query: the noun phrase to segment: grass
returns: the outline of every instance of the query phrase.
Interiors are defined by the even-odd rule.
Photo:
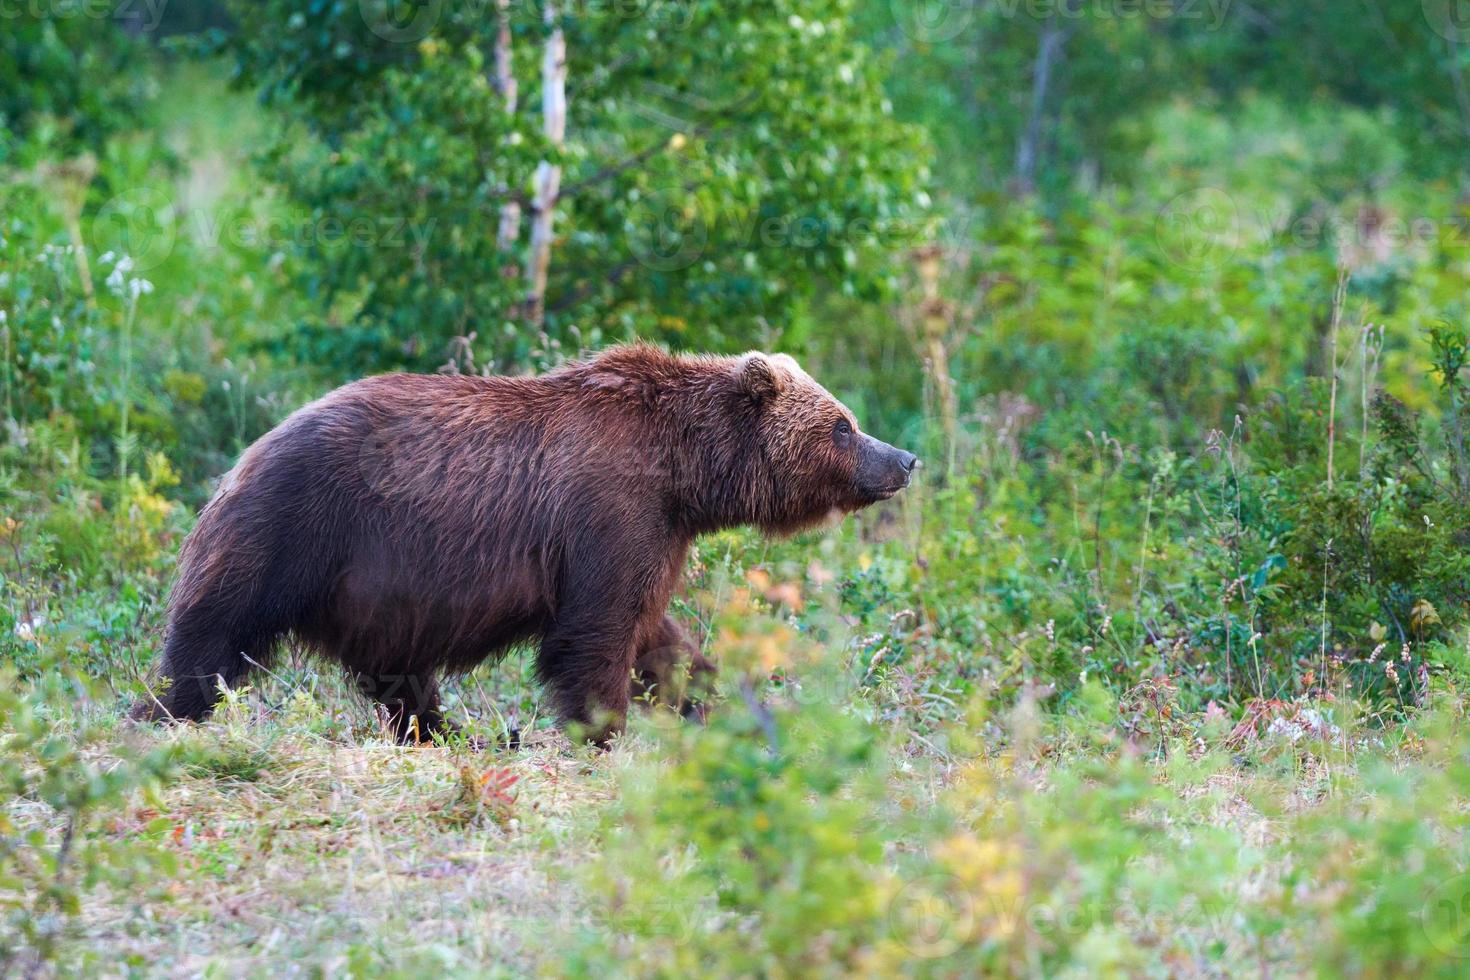
[[[45,853],[61,853],[72,826],[96,847],[137,847],[149,863],[130,878],[73,876],[64,894],[75,903],[50,955],[64,972],[175,976],[338,975],[854,975],[1456,975],[1470,949],[1459,915],[1470,781],[1459,673],[1436,666],[1417,709],[1392,721],[1340,693],[1190,707],[1168,674],[1153,671],[1141,682],[1073,682],[1068,640],[1051,623],[992,628],[993,653],[955,650],[970,607],[928,606],[957,587],[915,576],[913,515],[941,507],[922,486],[892,514],[863,515],[838,532],[775,544],[724,534],[698,547],[677,614],[699,624],[724,672],[723,699],[705,728],[646,715],[605,755],[567,742],[539,712],[528,659],[517,655],[447,686],[447,705],[468,736],[410,749],[387,740],[378,718],[332,668],[287,654],[201,726],[129,729],[120,720],[128,692],[71,699],[67,680],[36,696],[46,731],[82,754],[66,771],[84,783],[161,748],[175,761],[172,779],[96,799],[85,822],[36,787],[53,766],[45,752],[9,767],[17,741],[0,742],[0,762],[30,784],[0,806],[0,829]],[[139,576],[142,626],[88,644],[88,665],[146,663],[157,653],[156,600],[167,579]],[[41,628],[22,696],[73,657],[58,614]],[[33,588],[56,588],[44,607],[84,619],[100,594],[20,563]],[[960,570],[930,541],[930,576]],[[524,735],[521,750],[497,748],[511,727]],[[1124,656],[1138,648],[1100,626]]]
[[[179,777],[158,795],[135,794],[99,830],[117,838],[147,838],[177,858],[177,871],[154,882],[156,894],[101,888],[86,897],[59,960],[100,952],[102,972],[176,976],[251,976],[290,972],[309,975],[406,975],[432,971],[484,976],[576,973],[567,952],[584,943],[611,950],[630,940],[585,885],[622,786],[631,774],[668,771],[668,749],[645,723],[605,755],[572,745],[554,733],[539,733],[518,751],[475,750],[463,744],[404,749],[364,726],[324,734],[322,705],[302,694],[271,711],[268,692],[233,699],[215,722],[171,730],[121,731],[87,751],[103,767],[117,744],[139,740],[176,746],[185,762]],[[866,972],[887,973],[882,950],[891,942],[910,975],[961,976],[960,952],[995,941],[997,930],[1039,958],[1008,963],[1015,972],[1035,973],[1042,954],[1066,945],[1074,961],[1108,973],[1195,976],[1335,974],[1313,934],[1330,928],[1287,907],[1335,908],[1332,882],[1304,882],[1298,840],[1305,827],[1328,827],[1354,806],[1374,807],[1365,774],[1412,774],[1425,765],[1426,743],[1412,734],[1355,733],[1339,740],[1294,742],[1285,728],[1232,747],[1229,733],[1206,727],[1156,753],[1080,724],[1056,728],[1022,706],[971,757],[900,738],[883,790],[896,813],[946,809],[998,848],[1014,836],[1027,887],[1009,903],[993,879],[979,898],[948,883],[918,903],[912,889],[928,887],[926,875],[891,883],[880,918],[890,933],[871,937]],[[1153,795],[1138,797],[1136,810],[1084,827],[1089,802],[1073,794],[1078,767],[1118,764],[1133,759]],[[63,828],[40,807],[15,799],[11,815],[55,840]],[[1070,877],[1122,873],[1125,885],[1101,903]],[[923,840],[911,827],[894,833],[888,848],[944,851],[953,844]],[[1156,845],[1122,854],[1124,824],[1148,829]],[[968,860],[950,869],[963,882]]]
[[[127,894],[100,894],[86,907],[80,942],[167,975],[266,973],[285,961],[323,976],[381,966],[406,973],[421,968],[530,973],[548,965],[545,931],[576,924],[585,913],[565,875],[584,854],[587,815],[609,796],[612,758],[593,764],[564,744],[542,744],[506,757],[449,748],[406,749],[378,739],[337,741],[279,725],[223,724],[166,734],[200,757],[155,805],[139,801],[118,817],[112,832],[128,835],[164,817],[163,845],[178,855],[182,872],[167,885],[165,902],[143,905]],[[515,776],[514,801],[492,819],[464,792],[465,780],[488,772]]]

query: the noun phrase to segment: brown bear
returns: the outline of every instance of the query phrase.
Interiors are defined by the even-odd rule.
[[[558,716],[600,742],[620,728],[633,692],[669,682],[677,661],[698,656],[688,636],[665,612],[695,536],[743,524],[785,535],[884,499],[908,485],[917,457],[860,432],[852,413],[785,355],[677,356],[647,345],[616,348],[539,377],[385,375],[351,383],[298,410],[247,449],[204,510],[182,548],[156,688],[133,712],[142,719],[197,719],[209,713],[220,691],[265,663],[283,635],[346,666],[366,694],[389,709],[399,738],[423,737],[443,725],[435,679],[445,672],[463,672],[519,643],[540,640],[536,668]]]

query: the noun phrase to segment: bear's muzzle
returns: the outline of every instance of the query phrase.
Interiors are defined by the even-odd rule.
[[[914,471],[922,466],[921,462],[916,455],[863,434],[855,482],[860,494],[871,502],[887,499],[908,486]]]

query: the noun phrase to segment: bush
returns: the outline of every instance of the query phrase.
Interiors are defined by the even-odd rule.
[[[636,961],[638,974],[668,976],[715,972],[787,975],[825,975],[854,968],[880,916],[883,846],[879,815],[883,793],[875,733],[862,721],[827,700],[844,686],[836,676],[805,679],[822,691],[817,697],[768,705],[757,694],[762,679],[804,654],[792,628],[781,620],[754,615],[759,596],[741,588],[721,610],[718,648],[735,694],[701,731],[673,723],[646,728],[666,755],[662,763],[625,772],[619,804],[605,815],[602,858],[588,877],[598,906],[607,910],[606,927],[623,939],[611,947],[594,940],[579,952],[570,971],[599,977]]]
[[[122,0],[104,0],[104,5],[88,4],[85,13],[62,4],[21,4],[5,12],[6,29],[0,36],[0,166],[20,157],[34,159],[100,151],[107,137],[141,122],[141,108],[156,91],[155,78],[147,69],[147,48],[122,31],[118,9],[134,6]]]
[[[129,749],[105,756],[95,745],[116,731],[107,711],[99,717],[96,686],[62,661],[51,661],[42,675],[23,687],[11,666],[0,667],[0,781],[11,800],[0,812],[0,959],[34,973],[48,967],[84,972],[118,966],[98,949],[78,958],[76,945],[64,943],[82,911],[82,898],[101,885],[156,897],[152,890],[172,873],[174,859],[149,836],[161,828],[145,828],[141,836],[103,823],[137,792],[156,792],[174,771],[174,750],[169,746]]]

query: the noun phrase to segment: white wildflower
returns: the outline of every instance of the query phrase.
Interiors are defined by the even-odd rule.
[[[28,620],[21,620],[14,627],[14,635],[23,642],[32,642],[36,640],[38,631],[44,626],[46,621],[44,617],[37,615]]]

